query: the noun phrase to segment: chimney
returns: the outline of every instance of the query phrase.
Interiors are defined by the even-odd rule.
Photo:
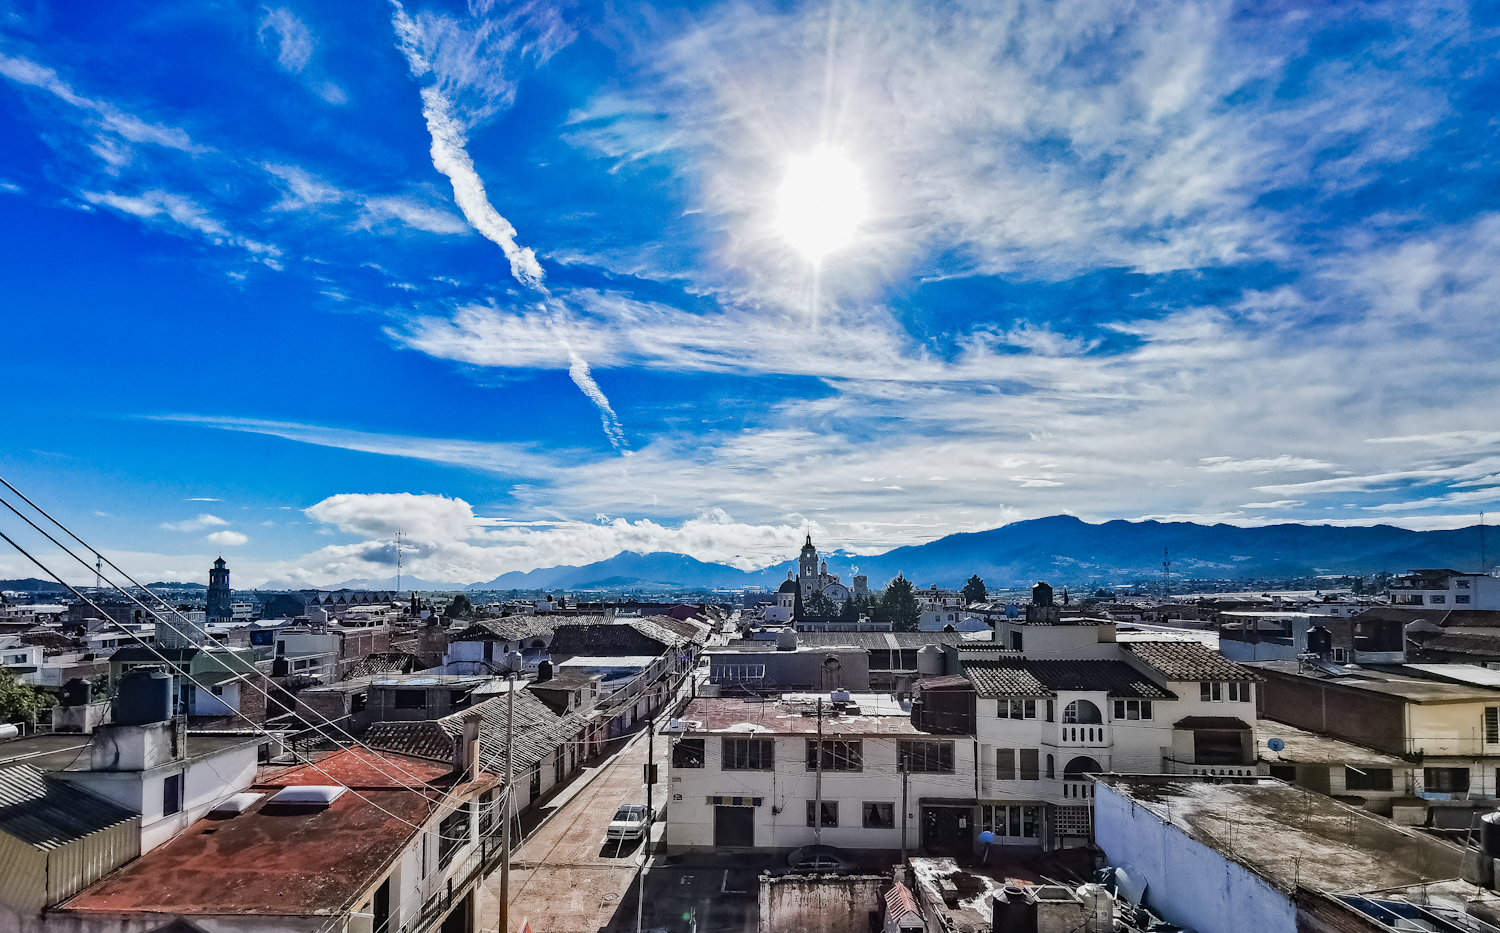
[[[476,713],[464,718],[462,734],[454,749],[454,770],[465,776],[470,780],[476,779],[482,770],[480,755],[480,739],[482,719],[480,714]]]

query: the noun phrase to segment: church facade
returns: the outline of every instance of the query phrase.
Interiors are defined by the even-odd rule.
[[[826,560],[821,558],[809,535],[799,555],[797,572],[788,571],[788,577],[778,590],[776,604],[765,609],[765,619],[769,622],[788,622],[808,611],[807,604],[813,593],[822,593],[840,610],[850,597],[861,599],[868,593],[867,575],[853,576],[852,587],[843,583],[839,574],[829,573]]]

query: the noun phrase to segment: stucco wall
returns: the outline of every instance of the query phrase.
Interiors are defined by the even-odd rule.
[[[1141,872],[1149,884],[1145,899],[1148,907],[1170,922],[1192,927],[1202,932],[1253,930],[1262,933],[1296,933],[1296,909],[1289,897],[1249,870],[1196,841],[1174,825],[1163,822],[1156,814],[1120,795],[1104,783],[1097,785],[1095,803],[1095,840],[1112,865],[1128,862]]]
[[[890,882],[885,876],[864,875],[837,878],[788,876],[763,878],[760,883],[760,916],[758,930],[762,933],[783,933],[787,931],[818,931],[822,933],[867,933],[870,928],[869,913],[882,910],[881,892]]]

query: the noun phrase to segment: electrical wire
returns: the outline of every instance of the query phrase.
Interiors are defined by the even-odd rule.
[[[62,579],[45,564],[28,552],[1,530],[0,537],[84,603],[109,618],[98,605]],[[312,761],[308,761],[301,767],[309,767],[327,777],[332,783],[390,817],[421,832],[425,830],[423,826],[413,823],[386,809],[338,779]],[[117,621],[110,619],[118,627],[158,657],[170,670],[174,670],[184,679],[201,689],[208,689],[149,643]],[[428,785],[414,787],[397,782],[397,786],[430,797],[432,791],[446,797],[456,796],[439,788]],[[266,731],[242,712],[235,713],[264,735]],[[382,753],[366,747],[373,755],[384,760]],[[394,780],[394,776],[382,771],[384,775]],[[440,799],[434,803],[442,804]]]
[[[110,567],[118,572],[138,588],[151,592],[143,587],[128,574],[85,542],[60,522],[18,491],[1,476],[0,482],[29,504],[34,509],[102,560],[109,563]],[[45,537],[54,545],[73,558],[86,568],[90,567],[85,560],[59,541],[16,508],[1,495],[0,503]],[[190,643],[195,642],[193,638],[156,614],[150,607],[143,603],[127,590],[99,572],[96,566],[96,574],[113,588],[117,590],[138,607],[152,615],[178,635],[187,639]],[[332,720],[314,710],[310,710],[331,727],[341,733],[352,743],[373,753],[376,751],[339,726]],[[245,676],[245,672],[235,672],[225,666],[225,673],[237,674],[235,679],[257,691],[270,702],[279,702],[266,690]],[[90,600],[88,604],[104,617],[114,621],[117,626],[145,645],[147,643],[134,633],[129,631],[124,625],[116,621]],[[392,766],[425,787],[429,786],[418,776],[402,767],[399,762],[391,761]],[[409,789],[417,789],[406,784],[384,769],[376,765],[376,770],[388,777],[397,780],[398,784]],[[324,739],[340,744],[338,740],[326,734],[315,724],[308,725]],[[196,688],[208,690],[201,683],[187,676],[187,672],[178,668],[183,677],[190,680]],[[196,629],[194,623],[182,616],[179,611],[168,606],[168,608],[186,623]],[[168,660],[158,651],[148,645],[147,647],[171,667],[177,667]],[[259,724],[255,723],[242,713],[234,711],[257,728],[264,728]],[[455,796],[434,787],[445,798]],[[81,593],[68,586],[70,591],[77,595],[80,599],[84,599]],[[165,606],[169,605],[165,601],[153,593],[152,595]],[[6,540],[19,550],[19,546],[7,536]],[[33,562],[42,566],[36,559],[27,555]],[[57,579],[64,587],[68,585]]]

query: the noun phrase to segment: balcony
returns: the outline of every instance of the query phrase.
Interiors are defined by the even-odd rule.
[[[1091,805],[1093,801],[1093,783],[1089,781],[1073,781],[1065,780],[1062,785],[1063,796],[1068,803],[1076,802]]]
[[[1097,748],[1106,747],[1110,744],[1106,727],[1102,724],[1065,724],[1060,727],[1060,733],[1058,745],[1062,747],[1085,748]]]

